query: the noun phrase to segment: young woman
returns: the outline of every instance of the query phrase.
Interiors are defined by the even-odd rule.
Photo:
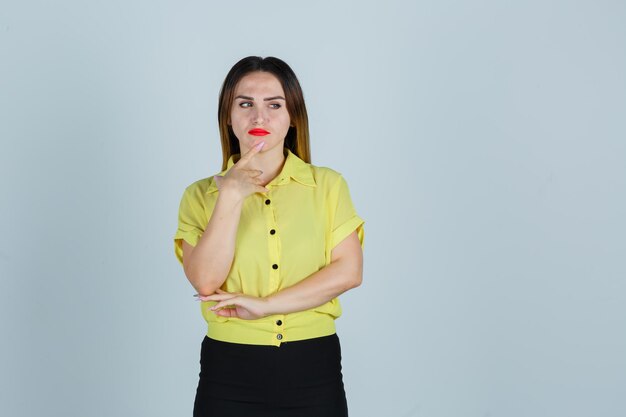
[[[202,343],[200,359],[201,370],[194,406],[194,416],[264,416],[331,417],[348,415],[341,369],[341,351],[334,320],[342,314],[338,295],[360,285],[362,278],[363,219],[357,215],[351,200],[347,183],[340,173],[332,169],[311,164],[307,113],[300,85],[292,69],[279,58],[249,56],[237,62],[227,75],[220,93],[218,116],[223,157],[222,172],[193,183],[186,188],[181,199],[175,243],[175,253],[197,294],[208,329]]]

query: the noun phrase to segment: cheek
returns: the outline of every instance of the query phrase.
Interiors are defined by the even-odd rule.
[[[281,115],[281,125],[286,126],[287,130],[290,124],[290,117],[288,113],[284,113],[286,114]]]
[[[230,116],[231,124],[235,125],[236,124],[240,122],[241,118],[241,114],[235,110],[233,110],[232,112],[231,110]]]
[[[242,115],[236,113],[232,113],[234,114],[231,114],[231,123],[232,127],[235,132],[241,131],[243,129],[247,126],[247,122],[242,116]]]
[[[238,140],[242,140],[245,136],[247,132],[245,128],[246,128],[246,124],[242,122],[241,118],[234,114],[232,114],[231,117],[231,128]]]

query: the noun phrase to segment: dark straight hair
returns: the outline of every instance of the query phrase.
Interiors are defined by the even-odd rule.
[[[290,117],[291,124],[285,138],[284,146],[305,162],[310,163],[311,159],[309,143],[309,137],[308,118],[303,93],[298,80],[292,69],[283,61],[275,57],[248,56],[237,62],[227,74],[219,94],[218,119],[223,157],[222,170],[226,169],[229,158],[234,154],[241,153],[239,143],[231,127],[228,123],[234,99],[235,88],[240,80],[246,75],[257,71],[271,73],[278,79],[282,86],[285,96],[286,107]]]

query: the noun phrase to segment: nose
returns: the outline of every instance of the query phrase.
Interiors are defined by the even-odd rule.
[[[260,106],[256,106],[251,114],[252,118],[252,122],[257,125],[263,125],[267,120],[267,115],[266,110],[262,108]]]

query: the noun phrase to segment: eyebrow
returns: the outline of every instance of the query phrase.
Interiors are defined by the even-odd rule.
[[[262,100],[267,101],[279,99],[285,100],[285,98],[281,96],[276,96],[272,97],[265,98]],[[252,97],[240,95],[239,95],[234,99],[242,98],[240,99],[250,100],[254,100],[254,98]]]

